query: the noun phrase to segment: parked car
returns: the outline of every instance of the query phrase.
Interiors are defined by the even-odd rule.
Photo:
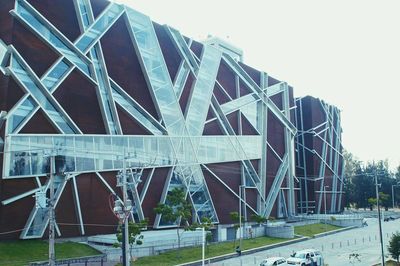
[[[287,259],[287,264],[290,265],[311,266],[322,266],[324,265],[323,261],[323,257],[320,251],[313,249],[304,249],[306,250],[301,250],[294,253],[291,257]]]
[[[270,257],[265,259],[261,262],[260,266],[282,266],[287,265],[286,260],[285,258],[281,257]]]

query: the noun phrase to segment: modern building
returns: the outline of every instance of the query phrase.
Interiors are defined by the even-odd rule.
[[[301,213],[337,213],[342,211],[344,207],[343,202],[344,170],[341,133],[342,133],[340,111],[337,107],[328,104],[322,100],[309,96],[296,99],[296,124],[298,131],[296,138],[296,175],[300,182],[300,188],[298,202],[298,211]]]
[[[113,233],[119,221],[111,207],[114,197],[122,198],[117,175],[125,166],[129,175],[128,193],[134,207],[130,218],[137,221],[147,217],[154,230],[177,226],[166,222],[152,210],[160,202],[164,202],[169,191],[176,187],[184,188],[193,207],[193,221],[200,221],[202,217],[207,217],[217,224],[231,224],[229,213],[241,209],[247,220],[253,213],[267,217],[290,217],[297,213],[298,181],[295,175],[295,152],[296,120],[293,90],[289,85],[243,63],[241,51],[220,41],[204,44],[182,35],[174,28],[152,22],[149,17],[123,5],[103,0],[3,0],[0,9],[0,164],[0,223],[1,233],[0,238],[40,238],[45,235],[49,220],[45,196],[48,191],[51,160],[55,159],[55,181],[56,229],[60,237]],[[233,53],[240,54],[236,59]]]

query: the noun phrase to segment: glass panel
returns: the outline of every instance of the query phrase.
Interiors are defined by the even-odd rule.
[[[58,64],[53,67],[52,68],[42,80],[42,82],[51,93],[54,89],[54,87],[65,74],[69,72],[70,68],[70,67],[64,60],[60,60]]]
[[[37,106],[36,102],[33,100],[31,96],[29,96],[23,101],[13,113],[8,120],[8,133],[14,133],[19,126],[25,121],[28,116],[32,114],[33,111]]]
[[[216,76],[219,68],[221,56],[221,52],[215,48],[210,46],[205,45],[204,49],[200,67],[198,73],[197,79],[193,88],[189,105],[186,118],[186,123],[190,135],[201,135],[203,131],[204,125],[209,108],[210,103],[212,94],[214,87]]]
[[[161,51],[158,42],[151,20],[146,16],[134,10],[127,8],[127,13],[131,29],[132,32],[136,41],[136,45],[143,61],[151,86],[169,135],[175,135],[177,136],[184,135],[185,122],[171,82],[169,74]]]
[[[69,126],[67,120],[58,112],[50,101],[46,97],[35,83],[33,79],[29,75],[18,61],[14,55],[12,61],[11,69],[14,74],[17,78],[34,97],[36,100],[42,107],[46,113],[53,121],[53,122],[57,124],[63,132],[68,134],[77,133],[72,126]]]
[[[89,66],[81,59],[75,54],[75,52],[66,45],[50,30],[48,26],[41,22],[37,17],[39,17],[37,14],[31,13],[28,9],[23,6],[24,2],[19,1],[15,3],[17,3],[18,7],[16,10],[19,17],[26,21],[31,28],[39,35],[48,42],[70,61],[72,62],[85,73],[89,76],[90,74],[89,70]]]
[[[103,15],[98,19],[95,22],[84,35],[80,38],[76,44],[76,47],[81,51],[87,51],[91,45],[95,43],[106,30],[108,28],[112,25],[123,12],[123,6],[118,4],[112,3]],[[85,18],[85,14],[82,14],[84,18]],[[84,8],[84,12],[87,10]]]

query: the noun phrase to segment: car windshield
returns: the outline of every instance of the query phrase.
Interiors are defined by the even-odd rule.
[[[294,256],[295,258],[299,258],[304,259],[306,255],[303,253],[295,253]]]

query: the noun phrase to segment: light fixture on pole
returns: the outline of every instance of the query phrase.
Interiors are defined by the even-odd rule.
[[[395,208],[395,204],[394,191],[394,187],[400,187],[400,182],[396,183],[398,184],[392,185],[392,202],[393,210]]]

